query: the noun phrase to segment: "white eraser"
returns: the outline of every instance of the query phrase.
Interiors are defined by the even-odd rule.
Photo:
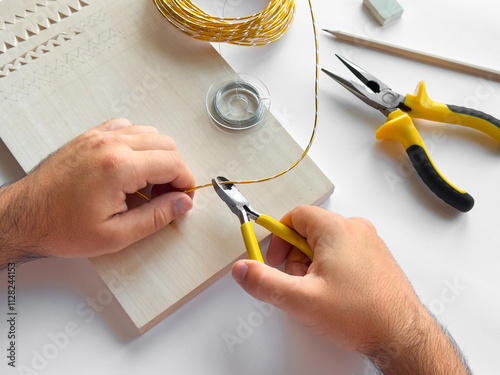
[[[402,16],[404,10],[400,4],[395,0],[363,0],[364,5],[366,6],[375,17],[382,26]]]

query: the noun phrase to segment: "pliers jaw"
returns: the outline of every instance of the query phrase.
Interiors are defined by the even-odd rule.
[[[224,183],[230,181],[226,178],[219,175],[216,179],[212,179],[212,184],[217,194],[227,205],[230,209],[239,219],[241,224],[248,222],[251,219],[255,220],[261,215],[253,210],[249,202],[234,184]]]
[[[321,70],[340,84],[365,103],[378,110],[386,116],[397,109],[401,109],[407,111],[411,109],[404,104],[405,97],[389,88],[386,84],[376,77],[343,57],[336,55],[341,61],[365,86],[356,82],[347,80],[327,70],[323,69]]]

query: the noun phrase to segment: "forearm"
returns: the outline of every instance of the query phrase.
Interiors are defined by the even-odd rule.
[[[0,189],[0,271],[6,268],[9,263],[20,263],[43,257],[43,253],[35,243],[31,239],[35,231],[35,224],[33,221],[34,213],[26,207],[26,195],[30,192],[23,191],[24,181],[21,180],[13,184]]]
[[[33,248],[21,248],[11,247],[7,244],[5,247],[0,239],[0,272],[7,268],[10,263],[15,263],[17,264],[41,258],[45,257],[35,251],[37,250]]]
[[[398,339],[387,341],[383,344],[373,348],[365,353],[378,367],[381,373],[385,375],[402,374],[438,374],[471,375],[470,369],[451,336],[443,329],[437,323],[428,312],[423,309],[421,316],[405,334]]]

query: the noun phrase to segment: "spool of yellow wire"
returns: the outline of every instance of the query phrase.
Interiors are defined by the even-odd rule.
[[[295,0],[271,0],[264,10],[251,16],[231,18],[215,17],[208,14],[189,0],[154,0],[157,7],[166,19],[180,30],[195,38],[211,42],[224,42],[232,44],[252,46],[269,44],[279,39],[287,30],[293,20],[295,12]]]
[[[251,16],[234,18],[214,17],[205,12],[188,0],[153,0],[160,11],[167,20],[183,32],[195,38],[211,42],[223,42],[240,45],[252,46],[269,44],[279,39],[287,30],[293,20],[295,12],[295,0],[271,0],[264,10]],[[315,113],[313,130],[308,144],[298,159],[286,169],[272,176],[253,180],[233,181],[228,181],[224,184],[249,184],[267,181],[281,176],[296,167],[307,154],[314,140],[318,121],[318,87],[319,65],[319,49],[316,25],[312,3],[308,0],[315,40],[316,61],[315,74]],[[185,192],[189,192],[212,185],[210,182],[191,188]]]

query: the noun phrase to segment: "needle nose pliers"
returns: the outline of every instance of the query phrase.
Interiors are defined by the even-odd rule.
[[[263,260],[257,240],[254,232],[252,223],[250,219],[256,220],[255,222],[296,247],[312,260],[313,258],[313,253],[305,238],[290,228],[267,215],[259,213],[253,210],[249,202],[237,188],[234,184],[230,184],[227,178],[219,176],[217,179],[212,179],[212,184],[217,194],[227,205],[230,209],[240,220],[242,234],[248,255],[249,259],[255,260],[263,262]]]
[[[469,127],[485,133],[500,143],[500,120],[478,110],[460,106],[443,104],[432,101],[427,94],[423,80],[418,84],[415,95],[402,95],[394,91],[379,79],[341,56],[336,55],[342,62],[365,86],[357,82],[347,80],[327,70],[321,70],[339,83],[362,101],[381,112],[387,117],[387,121],[376,132],[376,139],[387,139],[399,141],[404,147],[413,166],[424,183],[441,199],[448,204],[463,212],[469,211],[474,206],[474,199],[466,192],[452,185],[438,170],[429,155],[423,141],[413,123],[411,118],[417,118]]]

